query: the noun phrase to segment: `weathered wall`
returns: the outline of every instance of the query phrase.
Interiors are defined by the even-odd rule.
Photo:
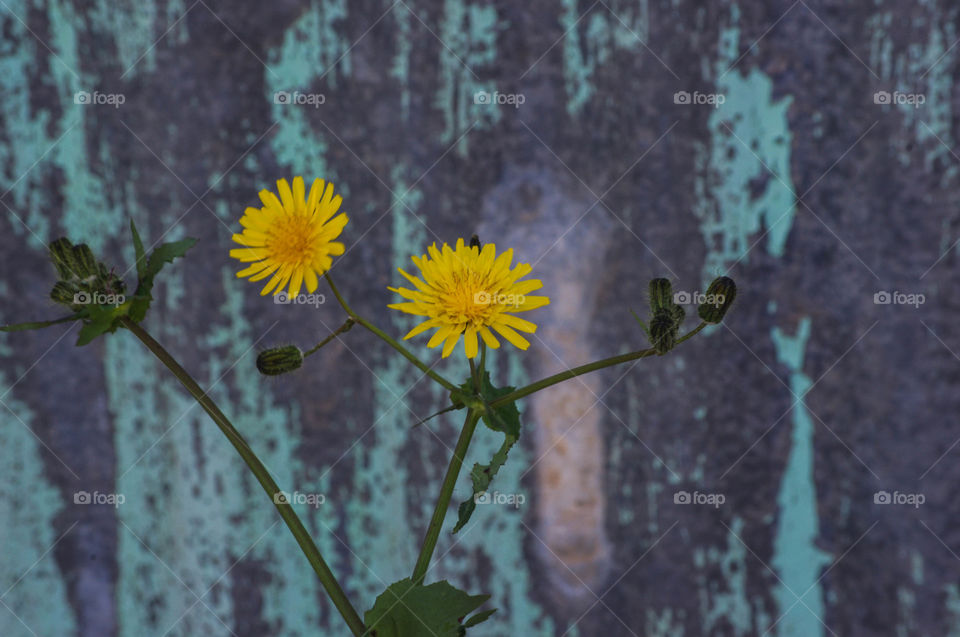
[[[490,591],[500,611],[477,635],[960,635],[960,535],[956,521],[958,377],[957,214],[958,11],[954,2],[604,0],[505,2],[441,0],[270,2],[5,0],[0,8],[1,322],[54,315],[43,244],[65,233],[126,268],[134,261],[125,222],[132,215],[148,242],[193,236],[201,240],[188,259],[165,272],[147,325],[229,412],[283,487],[326,494],[324,506],[302,514],[359,608],[367,608],[384,585],[409,574],[459,422],[445,417],[411,430],[411,423],[443,406],[445,396],[360,329],[325,349],[289,380],[264,380],[252,366],[258,349],[290,340],[309,347],[343,319],[333,302],[316,308],[276,306],[235,277],[227,252],[242,209],[277,177],[322,176],[335,181],[351,217],[335,275],[357,308],[400,336],[411,322],[385,313],[396,269],[429,244],[478,233],[534,264],[555,304],[536,313],[541,329],[529,353],[494,357],[501,381],[517,384],[581,362],[643,345],[629,310],[643,308],[646,280],[663,274],[690,292],[728,270],[742,288],[730,320],[665,357],[599,373],[524,402],[526,433],[494,487],[528,498],[521,508],[481,507],[461,536],[443,535],[430,579],[447,578],[470,591]],[[341,635],[344,631],[292,539],[218,431],[128,333],[74,349],[76,327],[0,336],[0,635]],[[274,103],[277,90],[325,95],[319,108]],[[121,507],[75,505],[80,491],[124,494]],[[873,302],[882,290],[926,295],[921,307]],[[920,507],[874,503],[879,490],[925,496]],[[124,95],[120,107],[74,103],[77,91]],[[725,496],[720,507],[674,503],[678,491]],[[489,459],[500,438],[480,432],[469,461]],[[476,103],[478,91],[524,96],[520,106]],[[877,91],[923,96],[924,104],[877,104]],[[675,103],[678,92],[725,96],[722,105]],[[452,359],[439,369],[461,377],[463,362]],[[465,475],[454,499],[469,494]]]

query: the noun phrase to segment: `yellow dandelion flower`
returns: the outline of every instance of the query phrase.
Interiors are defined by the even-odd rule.
[[[496,256],[496,246],[488,243],[481,248],[465,245],[463,239],[458,239],[454,249],[445,243],[439,251],[435,245],[428,247],[428,254],[421,257],[413,256],[412,261],[420,271],[422,278],[413,276],[398,268],[399,272],[416,288],[388,288],[409,301],[387,307],[428,319],[418,325],[404,337],[408,339],[430,329],[436,329],[428,343],[428,347],[435,347],[443,342],[442,357],[448,357],[463,334],[465,355],[473,359],[478,354],[478,335],[488,347],[497,348],[501,345],[491,329],[520,349],[526,350],[530,343],[517,332],[535,333],[537,325],[513,315],[548,305],[549,297],[527,295],[543,286],[539,279],[519,280],[533,270],[529,264],[519,264],[511,268],[513,249]]]
[[[298,176],[293,179],[292,188],[284,178],[277,181],[279,197],[269,190],[260,191],[259,196],[263,204],[263,208],[248,207],[240,221],[244,231],[232,236],[233,241],[246,247],[230,250],[230,256],[240,261],[253,263],[237,273],[237,277],[249,277],[252,282],[272,277],[262,290],[260,295],[279,294],[289,282],[289,296],[299,295],[302,283],[310,294],[318,288],[318,277],[331,268],[333,256],[344,254],[345,248],[343,243],[335,241],[348,221],[347,214],[336,215],[343,198],[334,194],[334,185],[319,178],[314,180],[308,196],[305,196],[304,179]]]

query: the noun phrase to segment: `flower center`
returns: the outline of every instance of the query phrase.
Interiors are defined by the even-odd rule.
[[[315,246],[311,236],[313,234],[314,228],[307,216],[296,214],[285,214],[280,216],[271,229],[266,245],[271,252],[274,259],[286,264],[303,264],[311,262],[314,256]]]
[[[481,280],[473,273],[467,272],[460,275],[444,296],[443,301],[447,320],[452,324],[471,324],[478,327],[487,324],[492,316],[496,311],[496,301],[498,290],[491,290],[485,281]]]

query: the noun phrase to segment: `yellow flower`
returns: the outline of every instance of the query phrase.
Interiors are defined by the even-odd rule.
[[[512,314],[538,308],[549,304],[549,298],[527,294],[542,287],[542,281],[534,279],[519,281],[533,270],[529,264],[519,264],[511,269],[513,249],[496,256],[496,245],[486,244],[482,249],[464,245],[464,239],[458,239],[454,250],[445,243],[439,251],[435,244],[428,248],[428,255],[411,257],[423,278],[412,276],[401,269],[397,269],[416,289],[388,288],[410,301],[387,306],[410,314],[428,318],[405,335],[408,339],[429,329],[437,328],[427,345],[431,348],[443,343],[442,357],[448,357],[463,334],[465,355],[473,359],[478,353],[478,334],[490,348],[498,348],[500,343],[490,328],[524,351],[530,343],[516,331],[535,333],[537,325]]]
[[[259,196],[263,204],[262,209],[248,207],[240,221],[244,229],[241,234],[233,234],[233,241],[247,247],[230,250],[230,257],[253,264],[237,273],[237,277],[250,277],[250,281],[258,281],[273,275],[260,294],[280,293],[289,282],[288,295],[297,296],[304,282],[309,293],[313,293],[318,286],[318,276],[330,269],[333,256],[344,254],[345,244],[335,241],[348,221],[346,213],[335,216],[343,197],[334,194],[334,185],[316,178],[306,198],[303,177],[293,178],[292,190],[285,178],[277,181],[279,198],[269,190],[260,191]]]

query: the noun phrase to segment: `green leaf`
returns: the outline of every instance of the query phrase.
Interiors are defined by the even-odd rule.
[[[508,386],[500,388],[495,387],[491,382],[489,372],[485,371],[482,377],[480,396],[487,408],[482,414],[483,423],[490,429],[518,438],[520,434],[520,415],[515,403],[512,402],[492,409],[488,407],[491,402],[514,391],[516,387]],[[476,394],[475,387],[471,378],[460,387],[467,396]]]
[[[82,314],[75,314],[52,320],[31,322],[0,326],[0,332],[12,332],[41,329],[61,323],[76,320],[80,318]]]
[[[515,402],[510,402],[495,408],[488,406],[496,399],[515,391],[515,387],[507,386],[498,389],[491,382],[489,372],[484,371],[480,385],[480,398],[483,404],[482,418],[485,425],[492,430],[503,433],[505,437],[502,445],[488,465],[475,464],[471,472],[473,492],[470,499],[463,501],[458,508],[458,520],[452,532],[457,533],[468,522],[476,508],[477,502],[486,493],[492,480],[506,461],[508,453],[519,438],[521,425],[520,414]],[[468,396],[477,393],[472,379],[461,385],[461,390]]]
[[[489,599],[489,595],[470,595],[454,587],[444,580],[425,586],[415,584],[409,577],[389,585],[384,593],[378,596],[372,608],[365,613],[364,622],[371,637],[459,637],[465,634],[465,629],[486,620],[494,611],[483,611],[460,623],[463,618],[481,606]]]
[[[146,262],[145,253],[142,241],[136,228],[133,220],[131,217],[130,225],[135,251],[137,275],[138,281],[144,278],[146,270]]]
[[[630,310],[636,321],[639,323],[648,339],[650,338],[650,334],[649,329],[645,322],[632,310]]]
[[[113,332],[117,329],[120,319],[124,313],[121,307],[91,305],[87,310],[88,318],[84,321],[84,325],[79,332],[76,344],[79,347],[88,344],[98,336],[107,332]]]
[[[452,532],[457,533],[469,520],[477,506],[478,499],[482,499],[496,474],[506,461],[508,453],[519,438],[505,433],[505,438],[501,447],[496,453],[489,464],[483,465],[476,463],[471,472],[473,491],[471,498],[462,502],[458,508],[458,520]]]
[[[150,255],[141,271],[141,263],[143,259],[142,245],[134,229],[134,242],[137,253],[138,279],[138,285],[135,293],[131,300],[129,311],[129,317],[135,322],[140,323],[145,317],[153,298],[151,294],[155,276],[159,273],[166,263],[172,263],[174,259],[181,257],[196,243],[196,239],[190,238],[174,242],[161,244]]]

